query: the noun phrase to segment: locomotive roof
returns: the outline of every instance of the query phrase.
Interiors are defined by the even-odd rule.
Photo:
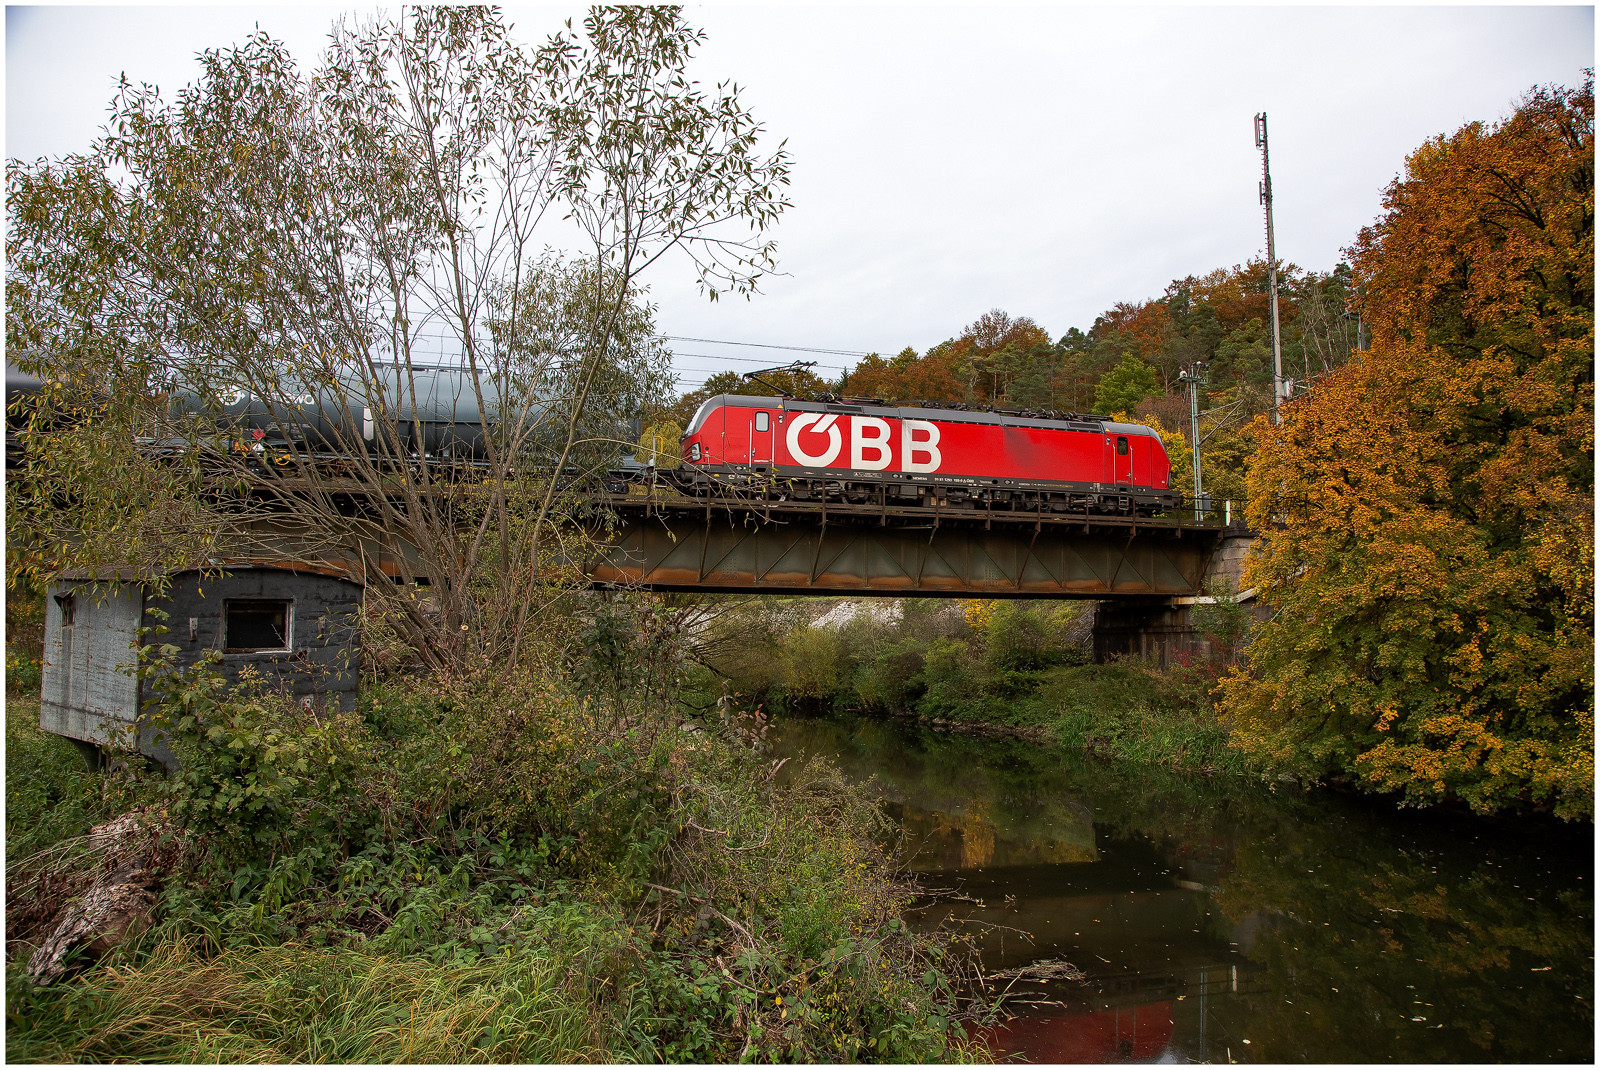
[[[1159,437],[1156,431],[1146,425],[1097,420],[1061,420],[1025,417],[996,412],[915,406],[885,406],[853,403],[804,401],[799,399],[749,395],[720,394],[707,399],[697,411],[685,433],[694,434],[713,410],[720,406],[774,409],[801,412],[846,412],[885,417],[920,419],[936,419],[943,422],[1007,426],[1021,426]]]

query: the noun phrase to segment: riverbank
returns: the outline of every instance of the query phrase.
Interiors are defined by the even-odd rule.
[[[1271,773],[1262,763],[1229,746],[1227,728],[1216,716],[1211,689],[1226,666],[1222,660],[1196,660],[1162,669],[1134,658],[1101,665],[1090,664],[1088,604],[1082,603],[908,599],[893,603],[843,603],[809,615],[792,601],[764,600],[719,623],[725,634],[707,643],[712,650],[700,687],[707,698],[726,685],[747,705],[800,713],[842,712],[916,722],[939,730],[1007,735],[1182,772],[1261,777]]]
[[[963,960],[947,935],[911,933],[899,920],[913,893],[882,852],[884,819],[872,797],[846,783],[827,760],[790,764],[780,785],[756,727],[737,718],[708,719],[686,733],[674,718],[617,712],[576,697],[552,679],[483,677],[461,684],[395,679],[368,688],[354,714],[316,717],[262,695],[222,692],[201,676],[175,681],[167,697],[184,772],[168,779],[131,760],[91,774],[70,742],[38,730],[37,688],[7,692],[7,1056],[10,1061],[330,1062],[829,1061],[961,1061],[970,1057],[957,990]],[[124,912],[97,925],[122,937],[64,947],[71,921],[109,897]],[[38,947],[63,947],[58,970],[29,968]]]

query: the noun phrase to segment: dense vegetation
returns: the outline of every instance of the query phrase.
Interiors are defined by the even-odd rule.
[[[844,603],[825,615],[812,599],[751,601],[720,617],[700,640],[700,658],[710,671],[698,681],[708,695],[730,687],[744,704],[809,713],[833,710],[918,719],[938,725],[1014,731],[1048,743],[1090,750],[1101,755],[1194,771],[1248,772],[1252,764],[1227,746],[1227,733],[1215,717],[1210,692],[1229,657],[1229,642],[1243,626],[1241,610],[1224,605],[1202,624],[1212,652],[1163,668],[1133,658],[1106,665],[1090,664],[1088,604],[1043,601],[910,599],[889,603]]]
[[[886,822],[873,801],[821,760],[775,778],[758,723],[714,712],[683,725],[659,705],[625,707],[559,673],[483,673],[450,683],[435,677],[370,681],[357,712],[319,716],[265,693],[227,689],[208,667],[156,673],[183,770],[167,778],[130,756],[93,775],[67,741],[40,732],[28,658],[16,658],[7,702],[7,1055],[11,1060],[330,1061],[949,1060],[963,1057],[954,983],[964,961],[947,940],[911,934],[899,919],[912,894],[885,859]],[[36,985],[24,967],[94,879],[133,851],[159,872],[152,927],[101,958],[68,959],[68,980]],[[93,824],[126,812],[138,820],[116,843],[86,836]]]

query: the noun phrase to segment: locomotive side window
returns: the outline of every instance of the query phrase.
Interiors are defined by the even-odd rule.
[[[770,426],[770,417],[768,411],[757,411],[755,418],[755,430],[758,432],[765,432],[769,430]]]
[[[1116,443],[1116,453],[1120,456],[1125,456],[1129,455],[1129,440],[1124,436],[1118,436]]]

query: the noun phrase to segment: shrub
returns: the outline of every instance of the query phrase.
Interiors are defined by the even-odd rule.
[[[177,772],[156,787],[172,814],[209,845],[217,860],[236,863],[280,851],[293,851],[312,844],[344,841],[371,822],[370,794],[360,789],[373,757],[369,733],[359,716],[334,711],[320,713],[285,696],[267,693],[258,678],[245,677],[234,690],[214,667],[215,655],[181,669],[157,662],[146,671],[160,699],[160,711],[150,719],[179,761]]]
[[[981,656],[974,652],[970,644],[947,638],[933,640],[925,651],[923,677],[925,692],[918,705],[920,711],[935,716],[962,717],[981,713],[987,676],[984,672]]]
[[[915,640],[895,639],[880,645],[871,652],[870,660],[864,658],[858,666],[855,675],[855,696],[862,706],[903,712],[923,693],[925,674],[925,653]]]
[[[572,636],[572,679],[583,692],[603,700],[609,706],[635,713],[660,706],[681,687],[686,669],[686,647],[667,607],[658,599],[603,594],[585,603],[582,622]]]
[[[795,698],[817,700],[830,696],[838,690],[841,655],[841,642],[837,633],[827,629],[801,627],[792,630],[784,636],[778,652],[780,679],[787,694]]]

